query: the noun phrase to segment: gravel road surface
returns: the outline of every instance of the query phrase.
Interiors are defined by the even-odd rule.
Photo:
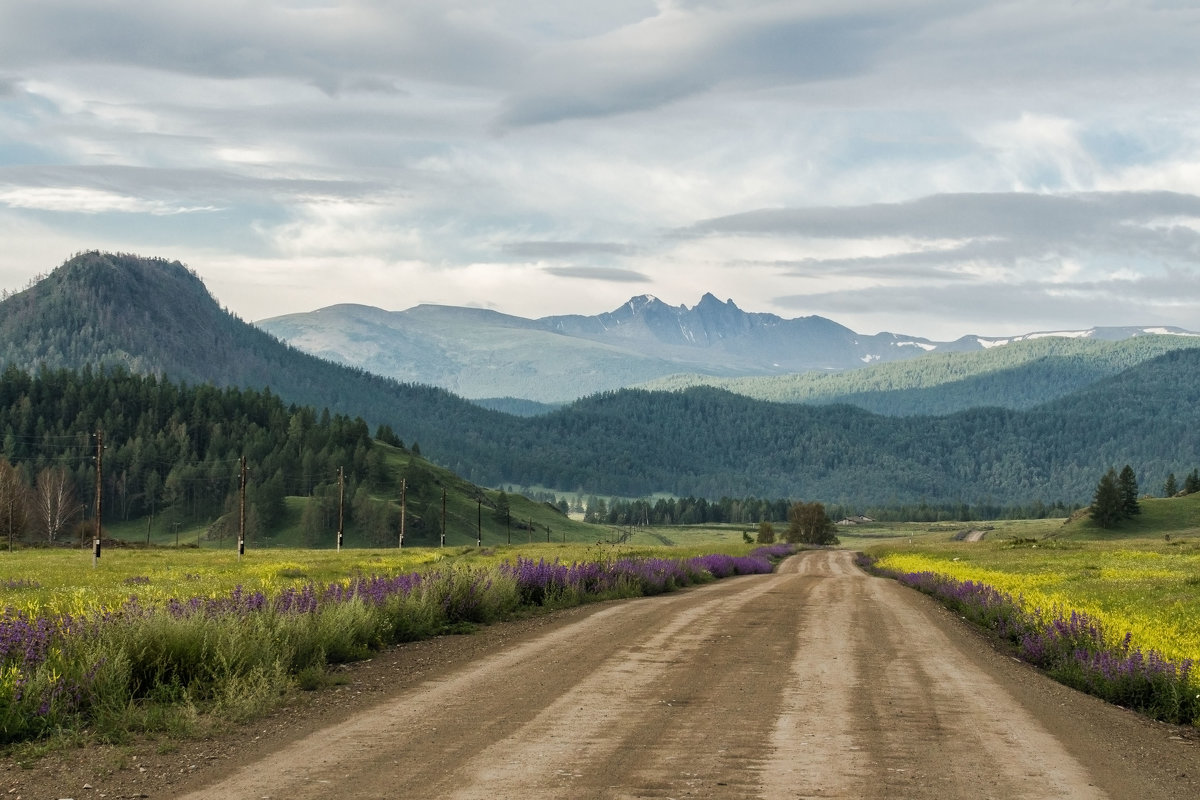
[[[859,572],[847,551],[817,551],[790,558],[775,575],[730,579],[683,593],[604,605],[486,651],[339,723],[323,727],[198,785],[186,798],[625,798],[1200,798],[1198,750],[1188,731],[1152,723],[1059,686],[990,647],[961,622],[913,591]]]
[[[261,719],[203,740],[147,740],[52,754],[31,764],[0,763],[0,793],[10,798],[172,798],[237,800],[325,798],[874,798],[1002,798],[1200,799],[1200,731],[1150,721],[1061,686],[995,648],[967,624],[919,593],[857,570],[848,551],[811,551],[787,559],[775,575],[734,578],[664,596],[596,604],[399,647],[338,671],[345,685],[290,697],[288,705]]]

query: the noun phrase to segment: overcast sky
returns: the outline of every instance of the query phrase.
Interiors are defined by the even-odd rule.
[[[424,302],[481,306],[527,317],[607,311],[642,293],[691,307],[708,291],[747,310],[828,317],[866,334],[886,330],[941,339],[1123,324],[1200,326],[1200,5],[1193,0],[976,2],[968,0],[801,0],[797,2],[570,0],[245,0],[4,0],[0,19],[0,288],[16,290],[81,250],[99,249],[180,259],[199,273],[218,300],[248,321],[350,301],[399,310]]]

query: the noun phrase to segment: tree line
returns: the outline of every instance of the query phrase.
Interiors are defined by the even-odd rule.
[[[149,517],[184,523],[219,519],[237,505],[241,458],[246,457],[252,479],[247,496],[255,529],[267,532],[282,522],[286,495],[328,499],[342,474],[343,488],[352,499],[360,487],[388,479],[382,455],[362,419],[287,404],[269,391],[180,384],[153,376],[135,375],[123,370],[43,370],[32,376],[11,366],[0,375],[0,532],[6,538],[59,542],[96,503],[95,431],[103,431],[101,498],[106,523]]]
[[[1111,466],[1097,483],[1089,510],[1091,518],[1102,528],[1112,528],[1141,513],[1139,498],[1139,487],[1135,472],[1127,463],[1119,473]],[[1168,498],[1200,492],[1200,469],[1195,469],[1185,477],[1183,489],[1179,490],[1174,473],[1169,473],[1163,487],[1163,496]]]
[[[734,498],[723,496],[717,500],[691,496],[682,498],[632,499],[616,497],[604,498],[591,495],[584,506],[585,521],[597,524],[619,525],[757,524],[763,521],[780,522],[786,520],[793,500],[786,498],[767,499],[754,497]],[[834,520],[864,514],[878,521],[904,521],[927,522],[1009,519],[1039,519],[1070,516],[1081,504],[1033,502],[1024,504],[1002,505],[994,503],[903,503],[892,505],[823,503],[829,514]]]
[[[705,387],[672,394],[629,390],[591,397],[544,416],[524,419],[487,411],[440,389],[402,384],[304,355],[220,309],[194,274],[178,263],[92,253],[81,255],[25,291],[0,302],[0,361],[29,371],[40,362],[66,366],[125,363],[132,371],[221,386],[267,385],[288,402],[360,416],[371,425],[390,424],[407,440],[419,440],[432,460],[479,485],[521,484],[570,493],[595,492],[632,498],[659,492],[680,497],[815,496],[827,503],[882,508],[908,507],[919,513],[948,515],[949,509],[1086,504],[1098,473],[1108,465],[1129,459],[1143,483],[1160,483],[1174,465],[1200,459],[1200,441],[1192,433],[1200,422],[1193,386],[1200,359],[1197,348],[1167,354],[1028,412],[983,407],[944,416],[883,417],[849,406],[800,406],[760,402]],[[78,432],[95,430],[91,420],[71,429]]]

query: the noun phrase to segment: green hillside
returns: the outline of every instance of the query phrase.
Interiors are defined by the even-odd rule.
[[[371,427],[388,424],[407,442],[418,441],[435,460],[451,466],[463,459],[457,429],[486,430],[502,426],[508,416],[481,408],[442,389],[400,383],[302,353],[222,309],[197,276],[181,263],[133,255],[90,252],[77,255],[25,290],[0,301],[0,370],[10,365],[31,373],[40,367],[76,369],[114,366],[180,381],[224,387],[267,389],[291,403],[364,418]]]
[[[473,544],[481,530],[485,543],[573,538],[594,542],[600,529],[572,522],[555,507],[482,489],[419,456],[383,427],[372,440],[364,420],[287,404],[268,391],[181,385],[153,376],[135,376],[123,370],[41,370],[33,377],[11,366],[0,375],[0,509],[0,539],[68,545],[92,537],[92,527],[83,517],[94,509],[100,484],[106,536],[137,542],[209,546],[234,541],[239,527],[240,477],[243,457],[247,468],[246,535],[253,546],[335,547],[339,519],[343,522],[346,546],[392,546],[398,543],[402,490],[404,486],[406,540],[409,544],[440,545],[444,525],[447,544]],[[103,462],[97,466],[95,431],[103,435]]]
[[[77,369],[120,362],[139,372],[220,387],[264,387],[285,403],[363,419],[371,431],[383,424],[431,461],[480,486],[539,486],[563,493],[637,498],[663,493],[681,497],[764,497],[814,499],[850,507],[921,505],[992,508],[1000,506],[1088,502],[1099,475],[1113,465],[1131,464],[1142,486],[1161,486],[1168,471],[1183,474],[1200,464],[1200,348],[1177,349],[1089,383],[1083,388],[1029,409],[972,408],[945,415],[885,416],[847,405],[767,403],[705,386],[674,393],[625,390],[588,397],[543,416],[521,418],[483,409],[438,388],[402,384],[304,355],[224,312],[183,265],[133,257],[85,253],[29,289],[0,302],[0,353],[14,368],[33,372],[41,362]],[[95,416],[79,420],[72,436],[96,427]],[[31,408],[24,414],[35,421],[43,409]],[[284,491],[285,496],[304,496],[306,491]]]
[[[1079,512],[1070,519],[1057,534],[1055,538],[1090,540],[1117,540],[1154,539],[1177,542],[1200,539],[1200,492],[1169,498],[1159,498],[1147,497],[1140,500],[1140,513],[1122,521],[1114,528],[1102,528],[1092,520],[1086,509]]]
[[[996,407],[1017,410],[1028,409],[1067,395],[1152,358],[1180,349],[1200,348],[1200,336],[1146,335],[1119,341],[1106,341],[1083,338],[1048,337],[1022,341],[981,351],[932,354],[907,361],[886,363],[835,373],[810,372],[790,375],[726,378],[692,374],[675,376],[641,385],[651,391],[676,391],[700,385],[717,387],[752,398],[774,402],[792,403],[849,404],[879,414],[904,416],[924,414],[942,415],[977,407]]]

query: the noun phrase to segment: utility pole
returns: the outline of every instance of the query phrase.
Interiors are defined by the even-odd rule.
[[[344,523],[344,467],[339,467],[338,472],[339,502],[338,522],[336,546],[337,551],[340,552],[343,543]]]
[[[240,499],[239,522],[238,549],[238,559],[240,560],[244,554],[245,546],[246,512],[247,465],[245,456],[241,456],[240,471]]]
[[[440,546],[444,549],[446,541],[446,489],[443,487],[442,496],[441,532],[440,541]]]
[[[103,431],[97,428],[96,435],[96,485],[95,508],[95,529],[93,545],[93,568],[96,568],[101,554],[101,540],[102,530],[101,525],[102,503],[102,469]]]
[[[399,532],[399,541],[398,546],[401,550],[404,546],[405,530],[406,504],[406,479],[402,479],[401,490],[401,510]]]
[[[13,552],[14,532],[14,526],[15,504],[16,496],[15,491],[8,498],[8,524],[7,528],[8,532],[8,548],[10,553]]]

